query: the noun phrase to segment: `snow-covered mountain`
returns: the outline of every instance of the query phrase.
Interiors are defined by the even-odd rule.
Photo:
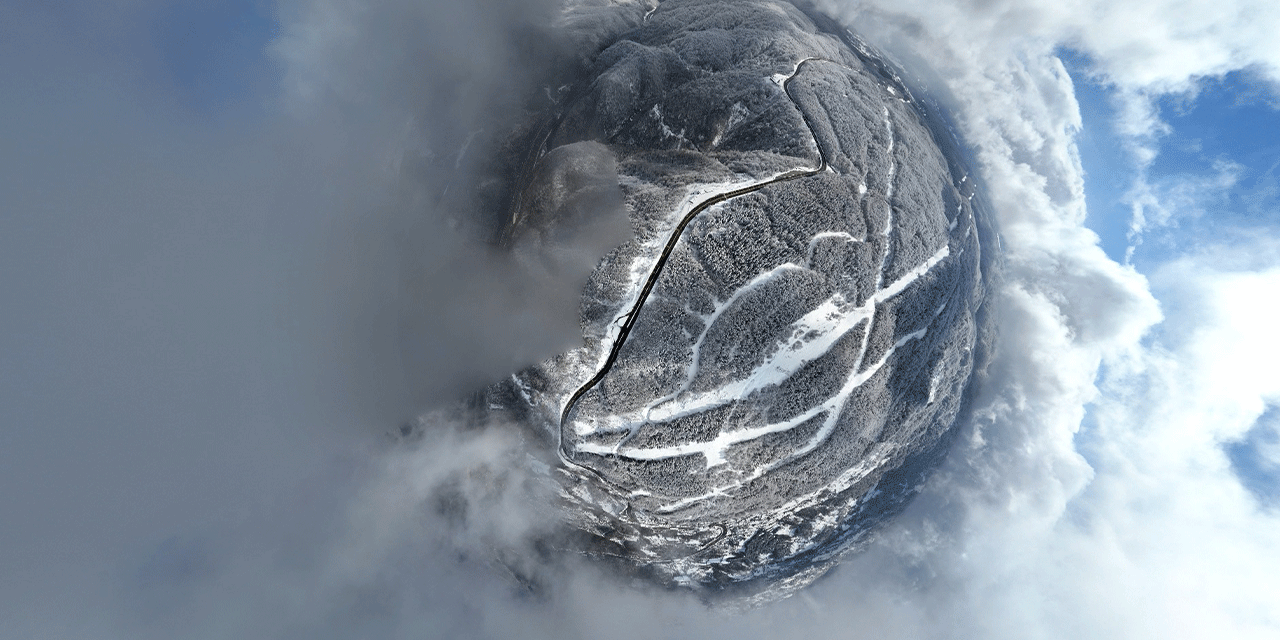
[[[555,476],[580,550],[666,584],[754,599],[778,598],[813,580],[905,505],[944,450],[990,351],[991,331],[982,306],[995,240],[939,109],[857,38],[814,10],[770,0],[667,0],[659,4],[581,3],[565,12],[563,29],[578,35],[587,71],[555,96],[555,104],[529,135],[502,239],[532,269],[557,270],[576,235],[615,237],[598,229],[606,207],[624,211],[633,235],[594,267],[582,297],[584,345],[512,376],[488,391],[486,406],[532,428],[556,454]]]

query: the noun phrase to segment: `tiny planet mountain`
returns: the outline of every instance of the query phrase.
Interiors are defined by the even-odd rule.
[[[565,10],[563,24],[588,51],[580,73],[528,135],[502,242],[528,262],[554,271],[569,237],[584,234],[613,248],[592,269],[581,299],[582,346],[520,372],[487,391],[487,403],[524,423],[555,452],[553,470],[577,550],[660,584],[755,602],[785,596],[827,572],[840,556],[866,543],[879,525],[901,511],[945,453],[989,356],[993,332],[983,303],[998,243],[941,108],[855,35],[810,7],[771,0],[669,0],[651,4],[584,2]],[[607,218],[627,221],[621,232]]]

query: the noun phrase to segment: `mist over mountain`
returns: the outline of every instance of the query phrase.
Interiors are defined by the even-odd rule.
[[[758,602],[785,597],[825,573],[845,552],[868,543],[875,529],[902,510],[946,451],[994,345],[990,316],[983,308],[997,244],[983,202],[939,106],[906,84],[895,67],[849,31],[811,6],[762,1],[669,0],[658,4],[570,5],[559,21],[581,70],[568,69],[548,105],[515,133],[514,160],[501,163],[508,186],[500,242],[529,273],[584,282],[581,306],[583,345],[514,375],[485,394],[481,422],[522,425],[537,463],[558,486],[566,539],[550,542],[663,585]]]

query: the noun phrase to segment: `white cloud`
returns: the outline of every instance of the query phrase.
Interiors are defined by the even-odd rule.
[[[1166,327],[1129,370],[1105,376],[1095,414],[1098,422],[1086,448],[1098,474],[1078,500],[1085,523],[1072,529],[1078,560],[1097,564],[1097,576],[1115,575],[1147,595],[1128,612],[1130,628],[1153,636],[1210,637],[1228,631],[1234,637],[1273,637],[1280,620],[1268,604],[1280,596],[1273,578],[1280,566],[1274,550],[1280,542],[1280,520],[1261,509],[1231,470],[1221,444],[1244,436],[1269,403],[1280,397],[1280,378],[1275,377],[1272,365],[1280,355],[1280,343],[1268,320],[1280,309],[1270,297],[1258,293],[1280,287],[1280,270],[1234,271],[1216,268],[1210,255],[1184,258],[1160,269],[1152,278],[1157,290],[1168,302]],[[1114,541],[1123,563],[1095,563],[1090,545],[1104,538]]]
[[[1130,200],[1134,210],[1135,242],[1140,242],[1143,228],[1170,215],[1151,192],[1160,188],[1149,181],[1146,173],[1169,129],[1160,119],[1153,100],[1170,94],[1195,95],[1202,79],[1246,69],[1273,91],[1280,78],[1280,45],[1272,35],[1280,28],[1280,7],[1251,0],[1217,2],[1213,0],[1120,2],[1081,0],[1070,2],[959,1],[955,2],[851,3],[829,0],[829,4],[851,6],[854,14],[893,16],[890,22],[904,20],[929,32],[931,39],[911,39],[909,46],[923,45],[935,53],[926,57],[948,69],[947,78],[964,77],[962,93],[973,93],[973,83],[990,82],[993,73],[1016,93],[1024,92],[1005,65],[1029,66],[1065,47],[1087,56],[1095,80],[1113,89],[1117,116],[1114,125],[1138,169]],[[1058,124],[1038,117],[1038,126],[1056,129]]]
[[[737,617],[707,611],[685,597],[642,593],[613,583],[589,566],[568,571],[546,600],[513,598],[500,569],[488,571],[471,544],[446,539],[449,531],[420,513],[447,472],[503,464],[520,444],[489,433],[420,451],[361,459],[356,470],[318,472],[325,499],[307,515],[295,499],[212,545],[213,573],[190,587],[180,604],[148,615],[136,637],[359,637],[590,637],[606,626],[611,637],[653,637],[655,627],[680,638],[833,636],[995,638],[1275,637],[1280,524],[1242,488],[1219,444],[1241,437],[1280,392],[1273,292],[1280,290],[1280,239],[1238,237],[1144,275],[1107,258],[1085,225],[1084,176],[1074,138],[1082,125],[1070,78],[1055,53],[1065,46],[1084,53],[1122,98],[1121,129],[1141,170],[1153,160],[1165,129],[1152,108],[1152,97],[1194,89],[1197,78],[1247,67],[1275,81],[1280,69],[1280,5],[1260,0],[1014,2],[1010,0],[832,2],[865,33],[892,51],[919,57],[933,67],[976,158],[998,216],[1009,265],[1005,283],[994,295],[1004,336],[974,423],[921,497],[869,552],[847,560],[832,578],[777,606]],[[301,226],[316,206],[344,237],[349,229],[329,201],[373,202],[386,172],[364,166],[400,149],[456,142],[472,102],[445,103],[430,122],[414,105],[453,94],[449,74],[420,74],[424,42],[444,67],[500,83],[507,54],[474,59],[461,53],[503,45],[504,31],[487,17],[520,2],[369,3],[358,0],[300,0],[279,3],[284,24],[275,51],[286,66],[282,93],[302,119],[301,133],[319,133],[315,156],[283,173],[316,194],[298,207]],[[1232,168],[1225,165],[1212,181],[1187,185],[1156,185],[1141,194],[1149,224],[1192,215],[1210,193],[1232,186]],[[509,531],[538,522],[536,515],[505,520],[523,506],[516,494],[494,496],[481,527],[484,547],[509,543]],[[376,304],[378,279],[397,270],[381,266],[346,283]],[[101,633],[92,608],[117,606],[88,598],[76,620],[88,638]],[[422,127],[425,143],[397,141],[408,121]],[[297,180],[293,173],[328,174],[338,168],[343,181]],[[306,361],[332,365],[343,359],[326,355]],[[89,177],[115,174],[90,168]]]
[[[1166,93],[1193,91],[1198,77],[1248,67],[1275,75],[1280,58],[1268,32],[1280,27],[1280,13],[1263,3],[907,3],[857,5],[874,36],[898,50],[913,48],[939,69],[956,101],[965,137],[977,146],[1010,256],[1001,352],[985,413],[919,502],[876,552],[939,576],[912,591],[908,601],[946,621],[924,632],[937,637],[1274,637],[1280,624],[1267,603],[1276,602],[1277,518],[1260,510],[1231,469],[1221,445],[1244,434],[1276,394],[1274,304],[1263,291],[1275,291],[1274,240],[1262,237],[1243,247],[1227,245],[1169,264],[1147,278],[1104,257],[1083,225],[1083,197],[1077,188],[1081,176],[1073,136],[1079,125],[1075,99],[1053,56],[1058,47],[1071,47],[1092,58],[1095,73],[1123,97],[1120,128],[1143,172],[1157,153],[1165,125],[1155,118],[1151,100]],[[1235,184],[1237,167],[1222,163],[1210,177],[1140,186],[1147,226],[1212,214],[1209,205]],[[1155,334],[1141,337],[1163,317]]]
[[[501,600],[480,605],[496,620],[521,620],[548,636],[588,634],[593,627],[640,621],[707,637],[765,634],[789,638],[854,630],[891,637],[1024,638],[1270,637],[1280,626],[1268,605],[1275,601],[1277,524],[1242,488],[1219,445],[1244,433],[1274,393],[1268,375],[1247,363],[1275,361],[1274,345],[1265,334],[1272,313],[1251,292],[1277,289],[1261,248],[1249,264],[1222,265],[1228,250],[1184,259],[1152,275],[1162,306],[1143,275],[1106,257],[1085,222],[1084,176],[1074,138],[1082,125],[1071,80],[1055,53],[1065,46],[1084,53],[1121,98],[1119,129],[1141,171],[1153,160],[1167,127],[1156,118],[1152,98],[1194,89],[1197,78],[1247,66],[1272,75],[1280,68],[1280,54],[1270,34],[1280,31],[1280,10],[1266,3],[910,2],[827,3],[884,48],[926,61],[945,82],[938,90],[953,106],[962,134],[972,145],[999,221],[1008,263],[1005,284],[994,294],[1003,338],[975,421],[920,499],[871,551],[847,561],[834,578],[777,607],[735,618],[707,614],[679,599],[621,590],[585,571],[574,575],[546,608],[531,612]],[[1234,184],[1233,168],[1225,164],[1214,178],[1196,184],[1158,185],[1141,193],[1150,225],[1203,211],[1205,199]]]
[[[1196,224],[1212,221],[1212,212],[1223,210],[1229,204],[1229,197],[1238,184],[1245,167],[1231,160],[1219,159],[1213,163],[1211,173],[1178,173],[1155,178],[1151,177],[1145,167],[1139,167],[1136,178],[1124,197],[1133,212],[1127,236],[1131,244],[1126,248],[1126,261],[1130,262],[1138,246],[1154,233],[1159,234],[1156,239],[1168,242],[1181,234],[1184,245],[1188,241],[1186,232],[1178,235],[1178,228],[1187,225],[1188,230],[1210,227]],[[1199,244],[1198,239],[1191,239],[1190,244]]]

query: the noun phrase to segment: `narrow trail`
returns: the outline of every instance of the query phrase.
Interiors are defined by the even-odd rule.
[[[685,229],[696,216],[711,207],[737,197],[758,191],[772,185],[820,174],[828,169],[828,161],[807,114],[791,93],[789,84],[809,62],[822,60],[817,58],[806,58],[796,63],[791,75],[775,76],[774,80],[795,105],[809,130],[820,159],[818,167],[794,169],[777,176],[705,199],[689,210],[672,231],[661,253],[651,269],[644,285],[629,311],[614,320],[623,319],[623,324],[619,328],[608,357],[594,376],[578,388],[570,397],[561,411],[557,452],[562,460],[579,467],[567,459],[563,446],[563,432],[571,412],[583,395],[593,388],[608,374],[616,360],[648,297],[655,285],[672,252],[682,236]]]

